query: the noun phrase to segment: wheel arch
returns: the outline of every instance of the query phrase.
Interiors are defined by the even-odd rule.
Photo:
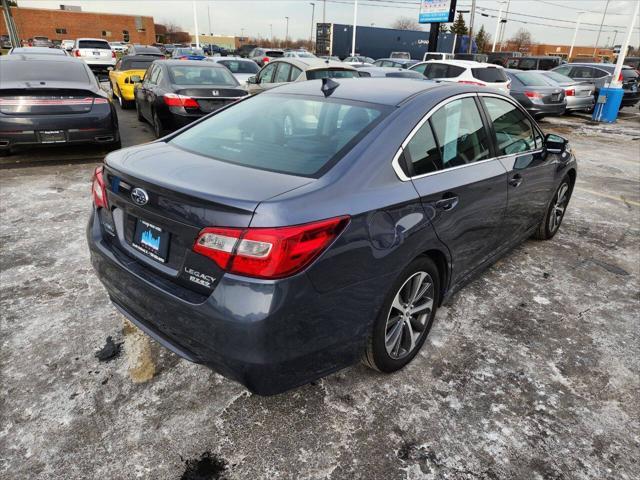
[[[573,168],[572,168],[567,171],[567,176],[569,176],[570,180],[570,190],[573,191],[575,184],[577,176],[577,173],[575,169]]]
[[[447,255],[443,251],[436,249],[430,249],[421,253],[421,256],[427,257],[433,261],[438,270],[440,285],[440,295],[438,305],[441,305],[448,286],[450,274],[449,269],[449,263]]]

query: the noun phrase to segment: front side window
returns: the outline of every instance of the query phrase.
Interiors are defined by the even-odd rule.
[[[302,72],[302,70],[294,66],[291,66],[291,70],[290,81],[294,81],[299,77]]]
[[[412,175],[421,175],[435,171],[440,170],[440,153],[429,121],[426,121],[411,139],[404,150],[406,156],[412,167]]]
[[[443,168],[449,168],[459,166],[490,158],[489,140],[478,110],[473,98],[463,98],[446,104],[431,117],[431,121],[440,149]]]
[[[256,96],[221,111],[174,137],[170,143],[178,147],[218,160],[254,168],[304,176],[315,176],[340,158],[379,121],[392,109],[375,105],[359,104],[333,99],[322,99],[290,95],[265,94]]]
[[[593,74],[594,74],[594,72],[592,68],[583,66],[579,66],[577,67],[573,67],[573,69],[571,75],[572,78],[589,79],[595,78]]]
[[[423,74],[425,73],[425,70],[428,65],[429,64],[420,64],[422,65],[418,65],[410,69],[412,70],[420,73]]]
[[[274,74],[277,66],[277,63],[273,63],[269,64],[261,71],[260,76],[260,83],[272,83],[273,81]]]
[[[492,97],[483,97],[482,99],[490,118],[495,132],[498,150],[497,155],[509,155],[534,150],[536,149],[536,142],[533,128],[528,118],[514,105],[507,101]]]
[[[567,76],[568,77],[570,73],[572,67],[568,66],[563,66],[554,69],[553,72],[555,72],[561,75]]]

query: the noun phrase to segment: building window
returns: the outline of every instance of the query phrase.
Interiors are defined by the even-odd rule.
[[[64,28],[56,28],[55,30],[56,34],[67,34],[67,30]]]
[[[111,35],[111,31],[102,31],[102,36],[105,37],[110,37]]]
[[[129,32],[128,30],[123,30],[122,32],[123,36],[123,40],[124,42],[128,42],[130,41]]]

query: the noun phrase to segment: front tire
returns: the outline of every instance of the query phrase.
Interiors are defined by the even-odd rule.
[[[533,236],[536,240],[548,240],[554,237],[558,231],[564,217],[572,191],[570,176],[565,176],[559,186],[551,200],[548,208],[542,221]]]
[[[426,340],[433,323],[440,298],[440,282],[438,270],[433,261],[426,257],[419,257],[410,264],[398,277],[391,287],[376,320],[363,357],[363,363],[373,369],[386,373],[391,373],[401,369],[413,360]]]
[[[137,100],[134,100],[136,110],[136,114],[138,121],[142,122],[146,121],[145,120],[140,110]]]

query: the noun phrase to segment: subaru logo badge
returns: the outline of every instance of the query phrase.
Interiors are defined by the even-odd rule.
[[[213,90],[212,93],[213,96],[219,96],[219,91],[217,90]]]
[[[136,204],[141,206],[147,204],[149,199],[147,192],[141,188],[134,188],[131,193],[131,197],[132,199]]]

